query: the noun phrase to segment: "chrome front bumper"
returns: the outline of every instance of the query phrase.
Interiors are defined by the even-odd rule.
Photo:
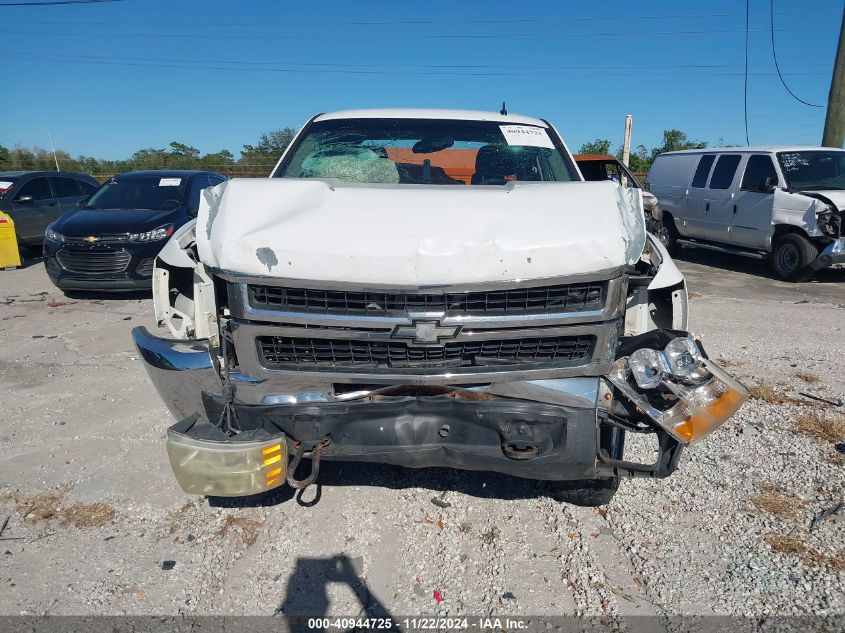
[[[845,237],[841,237],[830,242],[819,254],[817,258],[801,269],[794,276],[793,281],[802,282],[810,280],[818,271],[831,266],[845,263]]]
[[[244,438],[261,442],[300,443],[310,450],[326,437],[335,439],[322,456],[329,460],[382,462],[409,467],[435,466],[500,472],[533,479],[578,480],[622,475],[629,476],[666,477],[676,470],[684,444],[659,431],[660,448],[654,464],[622,462],[623,433],[608,421],[607,409],[613,400],[610,384],[601,376],[527,378],[518,372],[500,371],[492,382],[479,384],[439,385],[365,383],[360,388],[333,382],[330,374],[279,372],[283,377],[261,378],[231,373],[234,401],[226,405],[222,381],[206,343],[169,340],[153,336],[145,328],[135,328],[133,336],[150,378],[178,422],[168,432],[168,450],[175,473],[186,492],[227,496],[255,492],[277,485],[274,465],[269,481],[264,462],[256,461],[255,446],[224,438],[216,423],[227,405],[232,407],[241,427],[259,433]]]
[[[816,270],[836,264],[845,263],[845,237],[841,237],[827,245],[827,247],[821,252],[816,260],[809,265]]]
[[[187,342],[157,337],[142,327],[136,327],[132,334],[147,372],[163,400],[175,418],[181,419],[196,413],[205,414],[202,393],[219,394],[222,390],[222,383],[206,342],[196,341]],[[320,372],[303,372],[285,371],[259,377],[233,372],[230,376],[237,403],[247,405],[270,405],[343,402],[366,398],[400,385],[453,385],[467,382],[467,378],[442,374],[435,376],[414,377],[414,381],[404,381],[405,376],[356,376],[358,382],[365,382],[370,386],[363,390],[336,392],[335,384],[349,382],[351,376]],[[596,408],[603,383],[598,376],[608,370],[604,365],[593,365],[588,368],[581,368],[582,373],[595,374],[588,376],[571,376],[571,369],[559,369],[499,371],[473,375],[474,383],[462,388],[479,396],[499,396],[549,404],[582,408]]]
[[[437,385],[369,383],[359,389],[333,383],[331,374],[280,372],[280,377],[258,378],[231,372],[236,418],[248,429],[258,428],[264,420],[271,420],[257,439],[266,444],[226,440],[214,424],[221,415],[223,385],[205,342],[184,342],[155,337],[143,328],[135,328],[132,335],[150,378],[178,423],[168,430],[168,454],[178,481],[187,493],[223,496],[250,494],[279,485],[275,465],[268,471],[258,452],[277,442],[302,442],[309,449],[326,436],[336,439],[323,455],[325,460],[370,461],[413,467],[437,466],[500,472],[537,479],[587,479],[612,474],[597,467],[598,402],[608,393],[604,381],[597,376],[526,379],[517,372],[499,371],[494,382],[481,384]],[[531,459],[510,455],[527,444],[539,453]]]

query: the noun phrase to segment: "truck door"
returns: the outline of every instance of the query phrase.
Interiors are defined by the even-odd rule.
[[[737,178],[738,167],[742,159],[742,154],[721,154],[716,162],[710,180],[701,228],[703,238],[714,242],[731,243],[731,229],[736,193],[734,182]]]
[[[772,234],[772,222],[774,207],[774,191],[780,184],[771,156],[763,154],[756,154],[749,157],[746,163],[739,191],[733,204],[732,239],[737,246],[759,249],[767,249],[767,238]]]
[[[676,222],[676,226],[683,236],[704,238],[704,229],[705,215],[709,210],[709,196],[706,187],[711,168],[716,158],[716,154],[704,154],[700,158],[691,183],[687,188],[684,203],[683,215],[680,222]]]

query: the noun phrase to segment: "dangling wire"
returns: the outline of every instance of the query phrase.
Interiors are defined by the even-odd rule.
[[[781,73],[778,63],[776,51],[774,30],[774,0],[770,0],[770,24],[771,44],[773,57],[776,70],[782,84],[787,91],[794,99],[803,104],[812,107],[823,108],[827,107],[824,105],[814,104],[806,101],[800,98],[790,89]]]

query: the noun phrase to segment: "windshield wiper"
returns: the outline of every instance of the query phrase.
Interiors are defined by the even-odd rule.
[[[801,191],[824,190],[845,190],[845,187],[841,186],[832,185],[824,184],[815,184],[811,185],[806,185],[799,188],[795,189],[795,191]]]

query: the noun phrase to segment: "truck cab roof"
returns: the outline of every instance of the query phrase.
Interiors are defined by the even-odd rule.
[[[503,123],[513,123],[538,126],[543,128],[549,127],[547,123],[540,119],[513,113],[503,115],[498,112],[454,109],[396,108],[380,108],[378,109],[351,109],[321,114],[315,117],[313,121],[322,121],[344,119],[431,119],[454,120],[483,121],[498,121]]]

